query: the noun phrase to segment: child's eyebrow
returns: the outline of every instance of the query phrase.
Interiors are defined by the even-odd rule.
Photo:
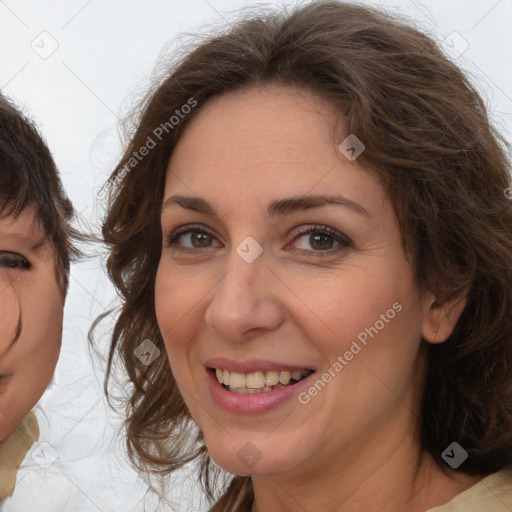
[[[32,246],[31,250],[34,251],[36,251],[46,244],[47,240],[47,236],[45,235],[42,236],[36,243],[36,244]]]
[[[43,246],[47,242],[47,238],[46,234],[36,239],[37,235],[26,231],[8,232],[2,232],[3,228],[0,224],[0,234],[1,238],[6,239],[12,238],[15,239],[21,239],[25,241],[31,242],[36,240],[34,244],[30,248],[31,251],[35,252]]]

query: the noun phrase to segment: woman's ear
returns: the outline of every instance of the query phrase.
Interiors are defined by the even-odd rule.
[[[422,336],[425,341],[432,343],[443,343],[451,334],[467,303],[467,299],[465,294],[455,299],[439,304],[435,298],[429,294],[429,298],[425,305],[426,307],[422,328]]]

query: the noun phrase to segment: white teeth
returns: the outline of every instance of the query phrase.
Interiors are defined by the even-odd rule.
[[[230,372],[230,377],[229,386],[233,388],[238,388],[255,387],[248,384],[248,375],[246,378],[246,375],[240,373]],[[226,372],[225,370],[224,373]]]
[[[252,394],[259,393],[262,391],[259,389],[255,389],[243,387],[233,387],[229,386],[229,390],[236,393],[243,394]]]
[[[254,372],[256,373],[251,373],[247,374],[246,385],[247,388],[255,388],[260,389],[264,387],[265,385],[265,375],[261,372]]]
[[[292,379],[295,381],[299,381],[311,372],[307,370],[303,371],[299,370],[287,371],[273,371],[263,372],[259,371],[246,374],[235,372],[229,372],[228,370],[216,369],[215,372],[218,382],[228,387],[230,391],[237,393],[248,393],[267,392],[272,390],[272,387],[283,387],[289,385]]]
[[[265,373],[265,382],[267,386],[274,386],[278,384],[279,380],[279,372],[275,371],[270,371]]]
[[[297,370],[295,370],[291,372],[291,378],[298,381],[299,380],[300,380],[302,376],[301,371]]]
[[[291,377],[291,373],[288,371],[284,371],[280,373],[280,378],[279,380],[281,384],[285,385],[289,384]]]

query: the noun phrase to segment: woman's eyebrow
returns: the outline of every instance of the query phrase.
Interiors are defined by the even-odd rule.
[[[336,205],[344,207],[369,218],[373,217],[363,206],[341,195],[301,195],[288,198],[272,200],[267,207],[267,213],[270,217],[281,216],[292,212],[322,207],[328,205]],[[173,204],[177,204],[183,208],[210,215],[220,219],[220,217],[213,206],[203,198],[192,196],[176,195],[172,195],[163,202],[162,211]]]

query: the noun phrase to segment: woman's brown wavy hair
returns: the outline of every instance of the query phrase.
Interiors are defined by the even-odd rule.
[[[109,181],[109,203],[103,226],[103,237],[109,249],[107,270],[123,301],[112,335],[105,389],[116,361],[123,364],[133,386],[127,401],[127,447],[136,467],[163,475],[198,457],[204,487],[213,500],[213,478],[220,473],[209,457],[200,432],[191,435],[191,419],[173,378],[155,315],[154,282],[163,242],[159,219],[168,161],[185,127],[212,97],[245,88],[275,83],[309,90],[330,101],[347,131],[362,140],[367,147],[357,161],[379,176],[393,203],[419,289],[431,291],[440,303],[465,295],[468,302],[453,333],[443,344],[430,345],[420,428],[422,446],[443,466],[442,451],[455,440],[470,454],[458,470],[468,474],[491,474],[512,462],[512,204],[507,197],[510,184],[506,141],[490,122],[484,101],[463,72],[444,55],[437,43],[407,22],[374,8],[334,1],[319,1],[300,6],[289,12],[262,11],[250,16],[186,49],[153,92],[149,94],[136,112],[138,119],[124,154]],[[247,510],[253,498],[250,478],[234,476],[212,511]],[[143,365],[134,354],[137,345],[149,338],[162,352],[150,366]],[[168,120],[193,99],[198,105],[172,127]],[[154,130],[168,123],[161,140],[156,139]],[[155,145],[143,157],[140,151],[151,139]]]

